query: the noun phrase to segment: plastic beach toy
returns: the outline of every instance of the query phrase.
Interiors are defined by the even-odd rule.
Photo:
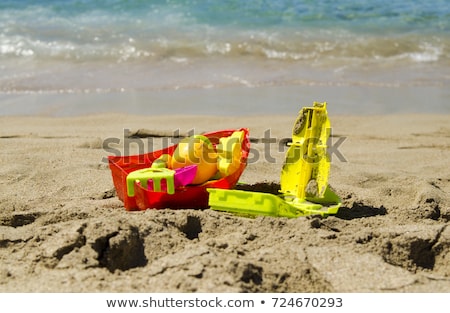
[[[201,184],[207,181],[217,173],[217,154],[214,147],[208,138],[203,135],[195,135],[184,139],[179,143],[170,160],[170,168],[175,169],[193,165],[197,165],[197,172],[191,184]]]
[[[197,166],[195,165],[185,167],[174,170],[169,169],[159,166],[158,167],[152,166],[157,162],[154,162],[150,168],[134,171],[127,175],[127,196],[134,196],[134,183],[137,182],[144,188],[148,188],[150,190],[167,192],[169,194],[174,194],[176,188],[188,185],[194,180],[197,170]]]
[[[129,211],[138,210],[170,208],[174,209],[195,208],[208,208],[208,202],[209,194],[206,188],[223,189],[230,189],[235,187],[246,166],[250,147],[249,132],[247,128],[222,130],[201,134],[207,138],[211,145],[215,150],[222,138],[226,138],[237,132],[243,132],[243,138],[236,160],[237,169],[224,176],[214,175],[204,182],[199,184],[193,184],[188,176],[193,174],[192,165],[186,164],[179,168],[174,168],[174,192],[170,193],[165,177],[160,178],[159,185],[154,186],[156,169],[170,169],[171,161],[179,144],[174,145],[163,149],[143,154],[123,156],[109,156],[108,159],[114,185],[119,199],[123,201],[125,209]],[[142,169],[146,176],[142,177],[138,175],[134,177],[128,175]],[[218,163],[216,162],[211,172],[218,173]],[[162,175],[167,175],[168,171],[162,170]],[[182,177],[180,171],[185,171]],[[194,164],[198,168],[198,164]]]
[[[175,169],[174,182],[175,189],[176,188],[184,186],[191,184],[194,180],[196,176],[197,170],[197,165],[190,165],[192,166],[188,166],[181,168]]]
[[[292,142],[289,146],[281,173],[280,182],[281,187],[280,194],[274,194],[236,190],[221,190],[209,187],[209,204],[212,210],[224,211],[251,216],[262,215],[286,217],[290,218],[316,214],[324,216],[337,213],[342,201],[328,186],[328,177],[330,169],[330,161],[326,150],[330,129],[330,122],[327,115],[326,102],[322,103],[314,102],[313,107],[304,107],[299,113],[292,131]]]
[[[167,193],[172,194],[175,192],[174,179],[175,171],[165,168],[153,168],[152,167],[134,171],[127,175],[127,195],[131,197],[135,195],[134,186],[135,183],[139,183],[143,188],[147,188],[150,179],[153,183],[153,190],[157,191],[161,191],[161,181],[164,180],[166,181]]]
[[[186,186],[192,183],[196,175],[197,171],[197,165],[191,165],[193,166],[188,166],[180,168],[174,170],[173,181],[170,179],[165,179],[161,180],[157,186],[155,187],[153,183],[153,179],[149,179],[147,185],[148,190],[168,192],[169,194],[173,194],[175,189],[181,187]],[[154,169],[153,165],[156,163],[155,162],[151,165]]]
[[[239,168],[241,147],[244,140],[245,134],[243,131],[235,131],[231,136],[220,139],[220,143],[216,146],[218,156],[217,167],[222,177],[227,176],[231,174]]]

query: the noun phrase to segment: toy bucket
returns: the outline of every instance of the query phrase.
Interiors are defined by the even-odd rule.
[[[209,139],[214,146],[218,146],[220,138],[229,137],[236,131],[244,131],[244,139],[242,143],[240,167],[230,175],[214,180],[210,180],[200,185],[189,185],[176,188],[175,193],[171,194],[164,192],[155,191],[143,188],[139,182],[135,182],[134,188],[135,192],[134,196],[130,197],[127,193],[127,183],[126,179],[128,174],[134,171],[150,167],[154,161],[164,154],[168,154],[172,155],[177,147],[177,144],[163,149],[143,154],[127,156],[109,156],[108,159],[114,185],[118,197],[124,204],[125,209],[128,211],[152,209],[162,209],[166,208],[179,209],[195,208],[199,209],[208,208],[208,202],[209,194],[206,188],[212,188],[229,189],[234,188],[238,181],[246,166],[250,147],[249,131],[245,128],[234,130],[223,130],[202,134]]]

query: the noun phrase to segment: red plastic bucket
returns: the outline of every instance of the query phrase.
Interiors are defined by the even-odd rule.
[[[172,155],[178,145],[171,146],[164,149],[144,154],[127,156],[109,156],[108,159],[114,185],[119,199],[123,201],[126,210],[131,211],[135,210],[158,209],[170,208],[177,209],[195,208],[200,209],[208,207],[208,200],[209,194],[206,189],[211,188],[231,189],[236,185],[247,164],[247,160],[250,148],[249,131],[245,128],[234,130],[223,130],[202,134],[207,137],[215,147],[219,142],[220,138],[231,136],[236,131],[244,131],[244,140],[242,144],[241,163],[239,169],[230,175],[216,180],[212,180],[200,185],[190,185],[177,188],[174,194],[168,194],[164,192],[157,192],[143,188],[137,181],[135,184],[135,194],[132,198],[127,195],[127,188],[126,179],[128,174],[133,171],[145,168],[151,167],[152,163],[163,154],[168,154]]]

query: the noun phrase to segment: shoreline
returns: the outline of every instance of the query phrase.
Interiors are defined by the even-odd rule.
[[[64,117],[84,115],[113,113],[122,114],[141,114],[145,116],[158,115],[168,115],[237,116],[250,117],[254,115],[295,115],[302,106],[311,106],[314,101],[321,102],[327,101],[330,115],[374,115],[407,114],[450,114],[450,107],[446,106],[446,99],[450,98],[450,90],[440,86],[412,86],[385,88],[386,87],[337,86],[331,87],[286,85],[288,86],[254,87],[247,87],[237,86],[218,89],[188,89],[172,90],[75,94],[0,94],[0,116],[30,115]]]

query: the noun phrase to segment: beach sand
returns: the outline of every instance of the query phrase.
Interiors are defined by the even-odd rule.
[[[139,116],[120,114],[103,114],[75,117],[32,117],[18,116],[0,117],[0,292],[450,292],[450,115],[410,115],[330,116],[332,128],[332,161],[329,182],[344,202],[337,215],[323,218],[313,216],[292,219],[269,217],[247,218],[210,210],[152,210],[128,212],[115,194],[110,170],[104,159],[113,152],[125,149],[124,129],[172,133],[177,130],[201,132],[233,128],[248,127],[252,138],[262,138],[268,129],[277,142],[270,143],[252,142],[253,157],[240,179],[247,184],[278,184],[285,151],[279,140],[289,137],[296,114],[282,116],[210,117],[200,116]],[[144,138],[145,149],[159,150],[165,138]],[[104,148],[108,138],[119,138],[123,144],[113,150]],[[130,144],[129,153],[146,152],[137,144]]]

